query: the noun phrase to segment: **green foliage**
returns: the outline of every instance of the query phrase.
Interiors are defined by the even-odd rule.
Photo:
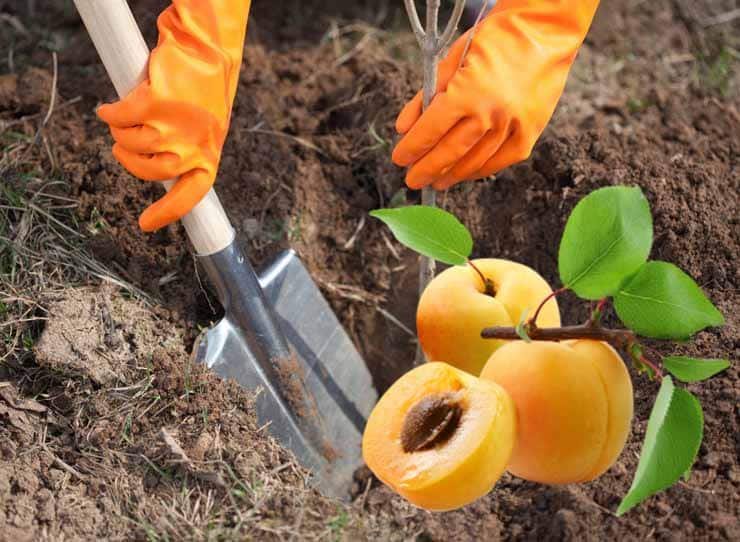
[[[649,103],[644,100],[637,98],[629,98],[626,104],[630,112],[634,114],[642,111],[648,107]]]
[[[335,533],[340,533],[346,527],[349,522],[349,516],[345,510],[340,510],[339,514],[329,519],[328,524],[329,528]]]
[[[527,328],[528,317],[529,309],[522,312],[519,322],[516,327],[516,333],[521,339],[527,343],[533,342],[528,333]]]
[[[701,381],[707,379],[724,370],[729,368],[730,364],[728,360],[722,359],[716,359],[694,358],[682,356],[674,356],[664,358],[663,363],[666,369],[672,373],[679,380],[690,383]]]
[[[642,346],[638,343],[634,343],[629,348],[629,353],[632,359],[635,369],[641,374],[646,374],[652,381],[657,376],[653,368],[643,362],[643,354],[644,354]]]
[[[618,507],[617,515],[621,515],[654,494],[671,486],[689,471],[695,460],[703,435],[703,414],[698,400],[686,390],[675,387],[670,376],[665,376],[648,421],[646,435],[636,473],[630,489]]]
[[[653,261],[644,265],[619,291],[614,297],[615,310],[624,324],[639,334],[648,337],[662,339],[684,339],[709,326],[718,326],[724,323],[723,316],[706,297],[702,291],[690,277],[674,265],[666,262]]]
[[[699,57],[700,72],[699,77],[704,86],[715,92],[723,96],[727,96],[730,90],[733,71],[733,55],[731,49],[723,47],[717,56],[711,59]]]
[[[561,281],[582,298],[596,300],[615,293],[625,279],[636,272],[646,261],[651,248],[653,235],[652,220],[648,203],[639,187],[606,187],[593,192],[577,203],[566,224],[559,250],[559,270]]]
[[[128,414],[125,420],[119,439],[119,444],[123,443],[124,441],[128,444],[132,444],[134,443],[131,435],[131,431],[133,419],[132,414]]]
[[[469,232],[459,220],[450,213],[438,208],[418,205],[389,209],[383,209],[372,211],[370,215],[383,221],[391,230],[398,241],[415,251],[425,256],[450,265],[465,265],[472,251],[473,241]]]
[[[30,351],[33,347],[35,343],[35,341],[33,335],[30,331],[28,331],[23,334],[22,339],[23,346],[25,350]]]
[[[379,135],[376,129],[374,122],[371,122],[368,127],[368,133],[371,138],[375,141],[375,145],[373,145],[369,150],[388,149],[392,146],[392,142],[385,139]]]

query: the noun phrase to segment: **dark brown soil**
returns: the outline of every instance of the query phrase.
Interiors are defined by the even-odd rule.
[[[109,136],[93,114],[95,104],[115,97],[75,16],[59,16],[51,27],[65,39],[59,54],[61,104],[80,95],[81,100],[56,111],[46,131],[55,159],[79,204],[76,216],[86,230],[90,252],[156,300],[153,337],[166,337],[160,325],[177,330],[174,347],[151,349],[124,335],[130,319],[120,315],[117,328],[103,317],[79,324],[97,337],[115,357],[100,357],[92,342],[85,357],[71,355],[49,330],[62,337],[72,315],[112,313],[105,296],[90,298],[85,306],[62,304],[66,324],[47,328],[33,360],[2,375],[21,397],[34,397],[43,382],[42,413],[0,405],[4,441],[0,466],[0,537],[17,538],[46,529],[51,536],[142,537],[148,526],[119,519],[135,517],[162,528],[156,516],[167,508],[131,509],[129,496],[149,503],[150,494],[170,495],[171,481],[142,459],[156,457],[158,467],[177,451],[162,444],[159,430],[193,420],[175,434],[192,463],[176,462],[176,476],[195,478],[199,488],[216,488],[230,465],[255,462],[269,471],[286,463],[282,452],[256,433],[247,395],[204,374],[182,373],[197,328],[219,318],[216,300],[201,287],[183,231],[176,225],[150,236],[138,231],[137,214],[159,193],[157,187],[128,177],[111,157]],[[253,262],[263,264],[287,245],[297,250],[363,354],[381,391],[409,367],[416,347],[412,338],[393,318],[414,329],[416,258],[394,241],[368,210],[419,196],[401,191],[403,172],[389,163],[393,118],[420,80],[413,63],[405,60],[414,45],[408,34],[397,31],[402,21],[394,2],[273,2],[256,0],[231,132],[223,156],[217,188],[241,237],[249,240]],[[728,325],[699,334],[696,342],[674,348],[654,345],[661,351],[738,359],[738,239],[740,116],[735,72],[730,68],[738,34],[735,22],[706,26],[706,20],[732,10],[733,2],[604,2],[554,119],[529,161],[500,174],[497,179],[458,187],[440,198],[470,229],[476,242],[475,255],[507,258],[529,264],[556,285],[558,238],[570,210],[581,197],[597,187],[614,184],[641,185],[652,205],[656,234],[652,258],[673,261],[693,276],[725,315]],[[612,513],[631,482],[656,386],[635,374],[636,412],[632,438],[617,464],[597,482],[575,486],[548,487],[505,476],[489,496],[459,511],[435,515],[413,508],[377,482],[358,474],[358,500],[344,538],[439,540],[526,539],[739,539],[740,495],[737,365],[710,381],[689,387],[702,401],[706,417],[705,440],[691,478],[619,519]],[[44,110],[51,86],[48,53],[20,43],[18,57],[33,67],[0,81],[0,119],[15,119]],[[131,421],[117,410],[128,400],[110,389],[132,385],[153,374],[150,393],[169,409],[154,408]],[[140,24],[151,29],[161,1],[132,1]],[[562,303],[564,321],[577,323],[589,309],[565,296]],[[114,491],[88,478],[104,464],[120,483]],[[299,503],[280,494],[275,522],[298,512]],[[332,505],[311,493],[309,506],[334,516]],[[282,483],[304,488],[291,468],[279,471]],[[34,443],[48,426],[51,451]],[[82,407],[90,426],[78,427],[75,412]],[[217,452],[220,463],[210,470],[203,462]],[[119,384],[109,382],[111,366],[119,370]],[[264,536],[270,530],[234,531]],[[37,126],[30,121],[21,126],[32,134]],[[248,478],[255,464],[238,474]]]

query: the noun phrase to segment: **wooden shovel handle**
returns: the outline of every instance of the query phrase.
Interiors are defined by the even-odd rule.
[[[77,9],[119,96],[123,97],[135,88],[145,78],[149,54],[148,48],[125,0],[74,0]],[[234,239],[234,230],[215,192],[212,188],[182,221],[190,240],[198,255],[203,256],[216,253],[228,246]],[[175,180],[169,180],[162,183],[167,190],[174,186]]]

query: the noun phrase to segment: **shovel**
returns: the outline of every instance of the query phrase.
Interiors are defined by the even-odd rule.
[[[258,421],[311,472],[318,488],[328,495],[339,498],[348,498],[355,470],[362,465],[361,442],[365,421],[377,399],[370,375],[362,359],[294,251],[283,252],[257,276],[235,239],[235,233],[213,188],[182,221],[199,260],[216,290],[225,312],[225,318],[199,336],[192,354],[195,361],[205,364],[221,377],[235,380],[243,387],[257,392],[256,409]],[[75,0],[76,6],[119,96],[125,96],[145,77],[149,51],[125,0]],[[165,181],[164,186],[168,191],[175,182]]]

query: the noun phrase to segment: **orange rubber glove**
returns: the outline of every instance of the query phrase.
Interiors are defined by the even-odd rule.
[[[426,111],[422,112],[421,92],[406,105],[397,118],[395,129],[404,136],[393,151],[393,160],[398,166],[410,167],[405,181],[410,188],[418,189],[431,184],[436,189],[445,189],[459,182],[488,176],[529,156],[534,145],[550,118],[562,93],[571,65],[588,30],[598,5],[598,0],[499,0],[492,11],[477,26],[462,67],[458,70],[468,37],[467,32],[455,42],[438,69],[437,94]]]
[[[229,126],[232,105],[237,86],[243,51],[250,0],[175,0],[158,18],[159,41],[149,58],[148,78],[121,101],[98,108],[98,116],[109,125],[114,139],[113,154],[124,167],[134,175],[148,181],[160,181],[179,178],[172,190],[144,211],[138,222],[144,231],[153,231],[183,217],[204,197],[215,181],[222,148]]]

